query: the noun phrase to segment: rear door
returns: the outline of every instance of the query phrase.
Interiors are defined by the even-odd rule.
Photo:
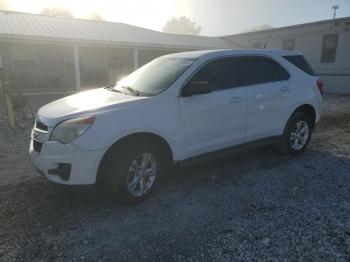
[[[247,141],[251,141],[267,137],[278,135],[285,120],[284,110],[291,88],[288,80],[289,76],[288,72],[283,69],[279,64],[270,58],[259,56],[251,56],[249,57],[241,57],[238,63],[238,71],[239,85],[246,87],[247,99]]]
[[[236,67],[236,59],[232,57],[228,58],[222,58],[209,62],[200,69],[188,82],[207,82],[212,89],[212,93],[195,95],[188,97],[179,97],[179,123],[180,127],[182,148],[185,158],[229,147],[244,142],[245,136],[246,112],[246,96],[244,87],[238,87]]]

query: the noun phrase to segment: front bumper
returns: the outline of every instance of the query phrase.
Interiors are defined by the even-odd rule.
[[[33,165],[36,167],[40,174],[44,175],[49,180],[55,183],[66,185],[88,185],[95,184],[99,164],[104,154],[104,150],[94,150],[88,151],[79,149],[76,145],[73,144],[63,145],[58,142],[52,141],[48,141],[42,144],[40,153],[36,152],[33,147],[33,140],[32,138],[30,145],[29,151]]]

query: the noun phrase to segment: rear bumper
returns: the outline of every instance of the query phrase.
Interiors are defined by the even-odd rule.
[[[35,152],[33,148],[33,139],[30,144],[29,152],[31,157],[31,161],[40,174],[44,175],[49,180],[55,183],[65,185],[91,185],[96,183],[96,177],[100,161],[104,155],[104,150],[95,150],[89,151],[81,150],[73,144],[63,145],[57,142],[49,141],[43,144],[40,153]]]

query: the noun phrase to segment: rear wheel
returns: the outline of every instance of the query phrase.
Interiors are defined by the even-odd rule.
[[[169,156],[155,144],[144,141],[135,142],[137,141],[128,143],[113,150],[108,157],[102,176],[103,190],[107,192],[108,196],[117,202],[136,203],[140,202],[147,198],[153,191],[159,181],[160,177],[170,168]]]
[[[311,136],[313,125],[311,118],[307,114],[299,112],[295,112],[288,121],[281,139],[280,144],[280,148],[283,153],[287,155],[297,155],[303,152],[306,148],[311,138]]]

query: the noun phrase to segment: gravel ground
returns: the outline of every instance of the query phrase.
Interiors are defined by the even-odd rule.
[[[81,190],[69,190],[56,187],[37,174],[30,164],[28,156],[29,131],[11,131],[3,126],[7,123],[0,121],[0,261],[22,261],[76,260],[157,261],[204,261],[261,260],[297,260],[350,261],[350,97],[327,96],[325,100],[324,117],[317,127],[308,150],[301,156],[294,158],[283,157],[270,147],[234,155],[207,163],[176,170],[173,176],[167,178],[149,200],[138,206],[118,206],[99,197],[91,189]]]

